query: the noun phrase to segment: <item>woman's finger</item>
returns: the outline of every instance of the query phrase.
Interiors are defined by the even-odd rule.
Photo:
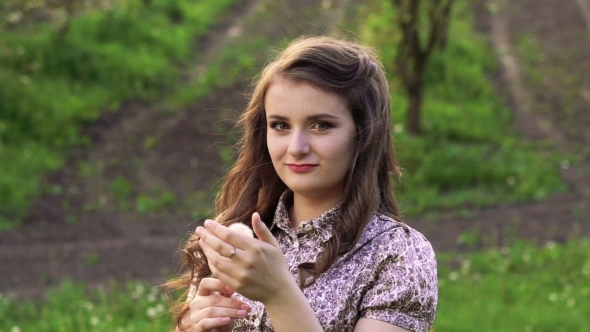
[[[207,318],[200,321],[197,324],[193,325],[193,327],[192,331],[197,332],[208,332],[215,328],[220,328],[227,325],[231,323],[231,318],[227,317],[217,317],[215,318]]]
[[[212,318],[223,318],[227,317],[233,319],[238,319],[245,318],[248,314],[248,310],[238,309],[234,309],[219,307],[209,307],[197,311],[191,314],[190,321],[198,323],[204,320]]]
[[[212,278],[203,278],[200,283],[197,292],[197,296],[207,296],[213,294],[214,292],[218,292],[224,295],[233,295],[234,291],[218,279]]]
[[[243,310],[250,311],[251,307],[243,302],[239,300],[233,298],[229,298],[222,296],[210,295],[212,296],[196,297],[189,305],[191,310],[195,311],[203,309],[209,307],[216,307],[232,309],[239,310]]]
[[[214,277],[232,289],[235,289],[236,285],[236,279],[232,277],[235,273],[236,268],[235,264],[236,256],[240,256],[245,254],[247,252],[240,250],[236,249],[236,253],[232,260],[226,258],[221,256],[214,250],[205,242],[201,239],[199,243],[204,253],[208,260],[209,266]]]
[[[226,242],[217,237],[215,234],[206,229],[202,227],[197,227],[196,233],[201,239],[201,240],[206,242],[209,247],[210,247],[222,256],[228,258],[232,256],[232,249],[234,253],[239,249],[233,245]]]
[[[271,232],[268,228],[262,221],[260,217],[259,213],[255,212],[252,216],[252,222],[253,230],[256,235],[258,239],[266,243],[270,244],[276,248],[280,248],[279,244]]]

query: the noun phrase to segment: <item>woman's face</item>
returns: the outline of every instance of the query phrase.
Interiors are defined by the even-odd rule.
[[[275,169],[281,179],[295,194],[322,199],[341,200],[344,188],[344,182],[355,152],[355,139],[356,127],[350,111],[344,98],[336,94],[323,91],[305,82],[298,82],[283,78],[276,78],[269,87],[265,99],[266,119],[268,124],[267,133],[267,146]]]

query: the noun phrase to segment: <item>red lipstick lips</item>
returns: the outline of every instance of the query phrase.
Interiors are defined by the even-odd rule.
[[[317,165],[311,164],[287,164],[288,167],[294,172],[299,173],[303,173],[308,172],[317,167]]]

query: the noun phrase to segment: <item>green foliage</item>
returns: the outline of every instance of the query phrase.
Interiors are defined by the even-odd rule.
[[[133,193],[133,184],[129,181],[121,177],[119,177],[109,183],[110,190],[113,197],[116,202],[119,209],[122,210],[128,210],[128,201]]]
[[[521,242],[510,247],[454,257],[450,255],[439,255],[439,302],[435,327],[435,332],[456,331],[581,331],[590,331],[587,318],[590,317],[590,260],[587,255],[590,250],[590,239],[571,240],[565,245],[548,244],[542,248],[537,248],[529,243]],[[461,268],[451,268],[450,266],[459,264]]]
[[[564,157],[542,151],[542,146],[532,144],[519,139],[512,129],[511,114],[494,90],[488,78],[489,73],[497,70],[492,53],[482,36],[473,31],[472,22],[468,1],[457,1],[446,49],[433,55],[425,77],[426,91],[422,117],[423,135],[419,137],[411,136],[404,131],[405,116],[408,100],[397,77],[392,74],[392,115],[397,134],[395,139],[399,160],[405,171],[399,196],[402,207],[406,214],[415,214],[434,207],[455,207],[465,204],[482,206],[503,201],[516,201],[543,198],[553,193],[567,190],[559,174],[559,161]],[[370,41],[382,51],[383,60],[390,73],[394,73],[393,63],[396,51],[392,42],[400,35],[390,23],[395,11],[388,1],[374,1],[366,8],[363,28],[361,32],[363,39]]]
[[[167,191],[159,193],[155,193],[151,195],[141,194],[137,197],[136,202],[136,208],[137,212],[144,214],[158,212],[160,212],[168,208],[173,207],[177,204],[177,197],[173,192]]]
[[[88,291],[84,285],[66,282],[59,288],[48,292],[45,300],[40,302],[15,300],[5,296],[0,296],[0,331],[12,332],[17,331],[43,331],[47,332],[78,331],[111,331],[115,332],[140,331],[167,331],[171,329],[171,321],[167,313],[168,305],[157,287],[150,287],[140,282],[128,282],[123,285],[113,283],[94,291]]]
[[[0,37],[0,164],[0,229],[12,227],[26,215],[29,202],[38,193],[42,177],[47,173],[61,167],[69,147],[88,143],[88,139],[80,133],[80,124],[97,119],[105,109],[115,109],[122,100],[129,98],[155,99],[161,96],[164,87],[175,89],[179,63],[186,59],[191,52],[196,37],[204,34],[215,19],[235,0],[154,0],[150,6],[145,6],[138,0],[118,2],[114,9],[106,11],[93,11],[75,16],[67,33],[62,35],[48,23],[12,31],[2,31]]]

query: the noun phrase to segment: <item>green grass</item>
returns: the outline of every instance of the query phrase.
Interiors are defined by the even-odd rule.
[[[578,332],[590,331],[587,319],[590,315],[590,239],[576,239],[562,245],[550,243],[540,248],[526,242],[519,242],[509,247],[482,252],[456,255],[439,253],[439,302],[434,328],[436,332],[456,331],[507,332],[517,331]],[[0,298],[0,332],[16,331],[15,326],[22,331],[68,331],[167,331],[170,323],[165,300],[159,290],[138,282],[128,282],[124,284],[109,283],[98,291],[87,291],[83,285],[64,282],[62,286],[47,293],[46,299],[42,301],[31,301],[15,300],[5,295]]]
[[[64,282],[59,288],[49,291],[44,301],[30,301],[16,300],[7,296],[0,297],[0,332],[35,331],[53,332],[90,331],[102,331],[123,332],[132,331],[143,332],[154,331],[161,332],[171,330],[171,321],[168,312],[168,305],[157,287],[151,287],[141,282],[128,282],[124,284],[111,283],[98,290],[89,291],[84,285]]]
[[[111,11],[92,11],[75,17],[67,34],[61,35],[50,24],[26,26],[20,29],[4,31],[0,34],[0,101],[0,203],[0,229],[13,228],[27,213],[30,202],[39,193],[43,176],[63,165],[67,153],[71,147],[89,144],[88,138],[80,132],[81,124],[96,120],[103,112],[117,110],[120,101],[131,98],[141,98],[148,101],[160,99],[165,91],[178,88],[179,65],[192,54],[195,38],[206,33],[209,27],[234,0],[154,0],[151,6],[146,7],[139,0],[119,1]]]
[[[579,332],[590,331],[588,320],[590,312],[590,239],[577,239],[560,246],[550,242],[542,248],[537,248],[525,241],[506,248],[452,257],[451,255],[439,255],[439,269],[440,297],[435,325],[435,332],[454,331],[552,331],[574,331]],[[450,268],[450,262],[459,263],[459,268]]]
[[[397,134],[395,138],[399,160],[405,171],[399,197],[402,207],[406,214],[417,214],[433,208],[452,208],[460,206],[483,206],[501,202],[511,202],[546,198],[550,194],[568,190],[559,173],[559,162],[566,157],[555,154],[551,143],[533,144],[522,139],[512,129],[512,116],[503,99],[495,92],[488,75],[497,70],[496,60],[484,37],[474,31],[472,24],[474,19],[466,1],[457,1],[447,48],[433,56],[426,74],[426,94],[422,117],[423,134],[419,137],[410,136],[404,129],[407,98],[403,92],[401,83],[394,74],[395,43],[398,33],[390,23],[395,12],[389,1],[373,1],[365,8],[360,36],[381,50],[383,61],[391,75],[393,117]]]

